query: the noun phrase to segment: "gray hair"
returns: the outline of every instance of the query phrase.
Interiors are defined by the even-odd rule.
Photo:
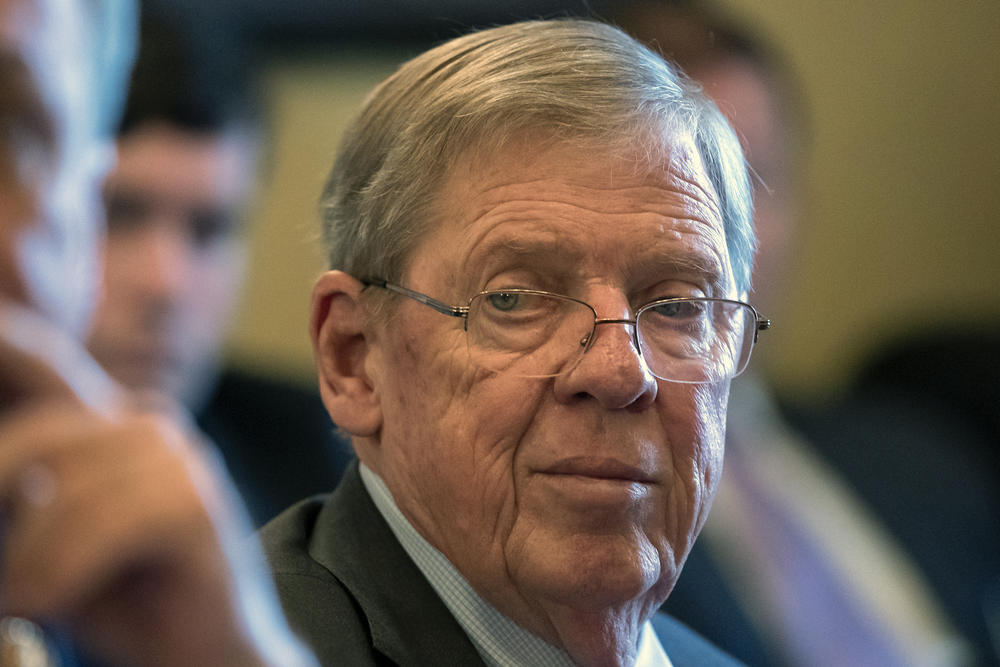
[[[473,33],[449,41],[405,63],[371,93],[343,139],[320,202],[322,227],[330,266],[361,278],[377,276],[395,282],[402,278],[409,257],[430,223],[427,213],[449,168],[470,148],[495,148],[522,131],[540,130],[559,141],[576,141],[622,151],[641,151],[650,161],[669,159],[671,131],[681,130],[693,137],[718,198],[737,289],[748,291],[754,248],[751,195],[744,159],[736,136],[721,113],[696,85],[657,55],[613,26],[585,20],[526,21]]]

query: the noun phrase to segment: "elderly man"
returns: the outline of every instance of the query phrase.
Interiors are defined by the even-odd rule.
[[[113,665],[309,665],[311,659],[287,630],[259,561],[237,548],[245,524],[231,490],[182,418],[158,398],[133,396],[113,385],[78,343],[94,304],[100,224],[99,188],[112,156],[106,134],[119,105],[133,34],[134,5],[122,0],[0,0],[0,537],[0,641],[14,641],[0,653],[4,665],[17,654],[38,665],[39,633],[25,618],[45,623],[51,637],[71,636],[70,649]]]
[[[729,380],[746,366],[758,329],[768,326],[743,299],[747,293],[753,246],[748,183],[738,142],[718,110],[668,64],[612,26],[569,20],[516,24],[459,37],[409,62],[373,92],[342,145],[322,202],[331,268],[315,286],[311,327],[323,399],[334,421],[351,433],[360,463],[329,498],[305,501],[266,526],[262,535],[288,617],[326,664],[729,665],[728,658],[656,610],[669,594],[706,516],[721,472]]]

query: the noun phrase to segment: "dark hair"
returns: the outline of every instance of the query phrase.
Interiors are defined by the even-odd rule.
[[[261,123],[261,106],[248,50],[239,26],[219,15],[205,14],[201,8],[197,17],[146,6],[141,17],[139,50],[124,113],[117,134],[123,135],[149,123],[162,122],[193,132],[215,134],[239,127],[256,133]]]

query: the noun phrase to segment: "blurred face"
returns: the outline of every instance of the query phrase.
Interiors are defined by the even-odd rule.
[[[652,377],[632,342],[630,324],[599,325],[593,345],[568,374],[542,379],[491,373],[469,364],[462,320],[445,316],[409,299],[400,299],[378,333],[367,366],[383,409],[383,424],[377,442],[360,444],[359,453],[385,480],[406,517],[502,612],[556,644],[561,613],[609,613],[638,623],[666,598],[709,508],[721,469],[728,383],[699,385],[664,382]],[[736,297],[716,196],[690,140],[677,138],[668,170],[559,146],[539,152],[537,143],[512,144],[503,152],[455,165],[433,212],[437,225],[413,254],[404,285],[455,305],[482,289],[533,288],[574,296],[592,304],[601,318],[631,318],[636,308],[660,296]]]
[[[0,291],[3,297],[37,308],[59,326],[79,335],[88,321],[99,276],[97,259],[100,224],[99,184],[108,163],[110,153],[94,134],[91,114],[96,107],[88,92],[93,83],[84,64],[89,63],[78,4],[70,0],[0,0]]]
[[[159,390],[191,405],[214,374],[216,358],[237,300],[243,276],[245,248],[243,214],[254,176],[253,150],[248,138],[238,134],[195,134],[163,125],[150,125],[129,133],[118,141],[119,159],[105,186],[108,219],[104,298],[99,307],[90,346],[92,353],[118,380],[133,388]]]
[[[758,246],[754,268],[754,302],[766,316],[775,316],[783,300],[782,293],[796,237],[796,184],[793,172],[792,148],[789,137],[791,131],[782,127],[783,115],[773,89],[757,66],[741,59],[726,59],[693,71],[692,75],[704,85],[706,93],[712,97],[729,120],[739,136],[748,161],[755,175],[751,178],[754,189],[754,220]]]

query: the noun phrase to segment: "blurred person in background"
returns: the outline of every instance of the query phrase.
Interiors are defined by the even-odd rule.
[[[243,548],[246,519],[227,480],[181,412],[164,397],[130,395],[111,381],[86,353],[80,341],[90,319],[99,280],[98,258],[102,224],[100,184],[113,159],[109,130],[118,114],[135,36],[135,5],[123,0],[0,0],[0,535],[0,640],[8,642],[0,655],[39,665],[44,647],[35,620],[64,652],[62,664],[72,664],[74,652],[111,665],[311,665],[313,660],[287,630],[257,552]]]
[[[712,514],[665,609],[751,665],[987,665],[994,654],[977,604],[979,597],[964,592],[982,570],[981,554],[990,553],[999,533],[980,530],[981,544],[949,557],[940,552],[932,563],[927,550],[948,551],[946,537],[972,513],[981,529],[990,524],[984,517],[997,507],[995,497],[976,508],[962,507],[960,485],[935,498],[932,480],[907,474],[916,461],[927,470],[951,471],[946,437],[917,451],[885,444],[879,430],[826,429],[825,435],[800,424],[810,438],[793,426],[760,367],[733,385],[728,419],[726,469]],[[754,299],[779,323],[800,227],[806,130],[802,103],[788,66],[750,33],[703,6],[639,1],[615,17],[624,30],[657,47],[703,86],[735,126],[754,176],[755,222],[759,246],[754,268]],[[967,467],[949,480],[964,479],[978,489],[979,472]],[[920,522],[922,536],[916,540],[906,526]],[[933,576],[942,565],[952,578]],[[974,504],[985,497],[975,492],[968,500]],[[933,513],[921,509],[932,497]],[[956,594],[966,599],[954,605]]]
[[[172,397],[195,414],[199,426],[219,448],[255,523],[260,525],[296,500],[334,487],[350,455],[346,444],[340,443],[316,392],[297,384],[232,368],[221,373],[224,339],[231,325],[245,277],[248,225],[266,140],[261,104],[245,45],[233,32],[235,28],[210,12],[194,16],[153,6],[143,9],[138,57],[117,138],[118,160],[104,187],[109,229],[105,253],[104,291],[88,346],[97,360],[120,382],[134,390],[152,390]]]
[[[1000,332],[983,325],[928,327],[895,336],[870,355],[844,393],[828,404],[807,406],[789,415],[826,459],[851,482],[853,489],[885,522],[917,563],[947,614],[974,645],[977,665],[1000,665],[1000,407]]]

